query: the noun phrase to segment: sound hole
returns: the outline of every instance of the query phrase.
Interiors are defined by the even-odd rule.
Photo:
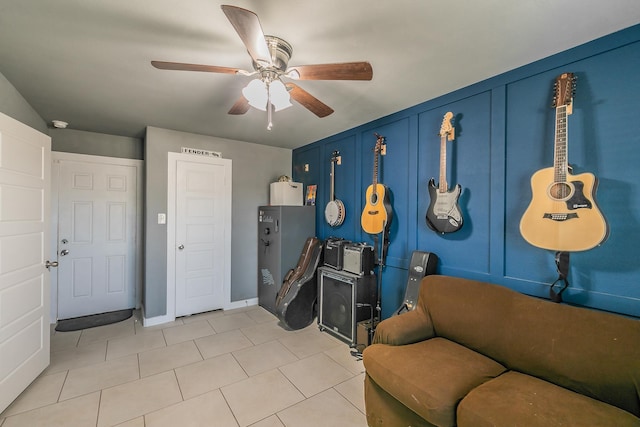
[[[573,187],[569,183],[565,183],[559,182],[561,183],[554,183],[550,186],[548,191],[551,198],[558,200],[565,200],[571,197],[573,193]]]

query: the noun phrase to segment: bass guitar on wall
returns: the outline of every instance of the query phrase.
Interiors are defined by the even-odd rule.
[[[458,183],[450,192],[446,179],[446,166],[447,162],[446,151],[446,147],[447,141],[451,141],[455,139],[455,133],[454,128],[451,123],[453,116],[452,112],[447,112],[443,119],[440,131],[440,166],[439,183],[436,188],[434,177],[430,179],[428,186],[430,202],[426,215],[426,221],[428,226],[433,230],[440,233],[451,233],[459,230],[463,224],[463,218],[458,205],[458,201],[461,193],[461,187]]]
[[[366,203],[361,216],[361,225],[363,230],[369,234],[376,234],[388,231],[391,224],[393,215],[388,190],[386,186],[378,182],[378,158],[384,147],[384,137],[376,134],[377,140],[374,149],[373,183],[366,189]]]
[[[596,204],[594,197],[597,185],[596,177],[590,173],[572,175],[568,161],[567,150],[568,146],[567,117],[572,113],[575,78],[573,73],[564,73],[555,80],[553,103],[555,110],[554,166],[539,170],[531,177],[532,199],[520,222],[520,231],[524,239],[533,246],[556,251],[567,252],[588,250],[602,243],[608,235],[608,227],[605,219]]]

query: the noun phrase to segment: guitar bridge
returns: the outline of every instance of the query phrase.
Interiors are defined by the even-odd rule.
[[[543,216],[544,219],[551,219],[551,220],[560,222],[565,221],[571,219],[578,218],[578,214],[576,213],[545,213]]]
[[[377,211],[368,211],[368,214],[371,215],[376,215],[380,212],[376,210]]]

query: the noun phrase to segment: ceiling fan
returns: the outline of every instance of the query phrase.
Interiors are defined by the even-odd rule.
[[[272,110],[278,111],[291,106],[290,97],[321,118],[331,114],[334,110],[291,81],[283,82],[282,78],[294,80],[371,80],[373,73],[371,65],[367,62],[355,62],[294,66],[288,68],[288,62],[292,55],[293,49],[288,42],[278,37],[264,34],[258,16],[252,11],[229,5],[221,5],[222,9],[245,45],[251,58],[254,71],[219,66],[157,61],[150,62],[157,69],[207,72],[256,76],[242,91],[242,95],[229,110],[229,114],[238,115],[246,113],[250,106],[268,112],[268,130],[272,127]]]

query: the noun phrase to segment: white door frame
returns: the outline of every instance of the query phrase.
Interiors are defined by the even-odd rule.
[[[220,165],[221,161],[227,162],[231,166],[231,159],[211,158],[182,153],[168,152],[168,179],[167,208],[166,226],[167,228],[167,288],[166,315],[159,319],[154,318],[153,324],[168,322],[175,320],[175,295],[176,291],[175,274],[176,230],[176,198],[177,162],[182,161]],[[228,199],[230,203],[225,209],[225,230],[229,231],[225,233],[224,252],[229,259],[225,262],[224,283],[224,309],[230,308],[231,304],[231,204],[231,182],[228,188]]]
[[[60,161],[64,160],[82,163],[96,163],[110,165],[133,166],[136,171],[136,224],[135,243],[136,253],[135,294],[136,308],[140,308],[141,304],[142,288],[143,256],[143,237],[142,233],[143,227],[143,172],[144,162],[140,160],[60,152],[52,152],[51,185],[51,221],[50,260],[58,260],[58,211]],[[57,274],[51,274],[51,298],[50,323],[56,323],[58,316],[58,281]]]

